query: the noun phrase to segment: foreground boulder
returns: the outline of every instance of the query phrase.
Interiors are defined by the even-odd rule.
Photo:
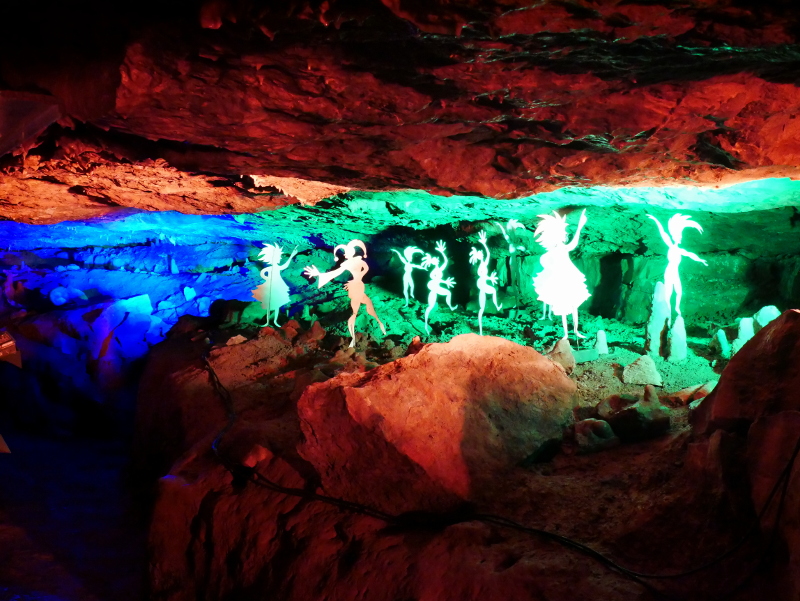
[[[789,310],[763,328],[734,355],[726,367],[717,386],[701,405],[695,422],[697,429],[711,431],[717,428],[734,429],[743,429],[759,417],[789,410],[800,411],[800,311]]]
[[[308,387],[297,403],[305,441],[299,453],[317,469],[326,493],[392,512],[447,509],[466,499],[474,499],[484,487],[522,461],[534,460],[560,441],[564,428],[571,422],[576,386],[559,366],[532,349],[498,338],[465,334],[443,344],[429,344],[415,354],[377,368],[365,374],[342,374],[328,381]]]

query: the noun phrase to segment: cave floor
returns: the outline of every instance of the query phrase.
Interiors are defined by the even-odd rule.
[[[3,436],[13,453],[0,456],[0,561],[0,601],[130,601],[144,598],[147,502],[137,499],[125,476],[129,455],[125,444],[114,440],[97,440],[73,437],[53,438],[11,430],[4,419]]]

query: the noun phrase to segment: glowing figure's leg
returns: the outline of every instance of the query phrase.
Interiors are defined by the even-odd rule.
[[[483,334],[482,329],[482,318],[484,313],[486,301],[486,297],[485,293],[481,292],[479,298],[479,310],[478,315],[479,329],[479,333],[482,337]]]
[[[430,291],[428,298],[428,306],[425,312],[424,316],[424,320],[426,331],[429,335],[430,329],[428,323],[428,319],[433,307],[436,302],[437,296],[436,292]]]
[[[407,273],[403,279],[404,288],[405,306],[409,306],[409,295],[413,296],[413,282]]]
[[[381,321],[377,315],[375,311],[374,306],[370,298],[364,295],[364,303],[366,307],[368,314],[375,318],[379,325],[384,336],[386,332],[384,325]]]
[[[448,290],[447,289],[443,289],[443,295],[445,296],[448,307],[452,310],[456,310],[456,306],[451,304],[452,297],[452,293]]]
[[[583,339],[586,337],[578,332],[578,313],[576,309],[572,314],[573,321],[573,325],[574,333],[576,337],[576,341],[578,339]]]
[[[681,309],[682,289],[682,285],[679,279],[677,279],[674,286],[675,294],[675,309],[678,316],[682,315],[681,314]]]
[[[565,313],[563,316],[562,314],[562,322],[564,334],[563,338],[568,338],[568,332],[567,317]]]
[[[274,321],[274,325],[277,327],[279,327],[278,320],[279,311],[280,307],[275,310]]]
[[[502,308],[502,304],[499,304],[497,298],[497,291],[493,289],[493,301],[495,306],[497,310],[501,310]]]
[[[351,316],[348,320],[348,330],[351,336],[351,342],[349,347],[355,347],[355,333],[354,328],[358,312],[360,308],[361,302],[353,300],[351,303],[351,307],[353,311]]]

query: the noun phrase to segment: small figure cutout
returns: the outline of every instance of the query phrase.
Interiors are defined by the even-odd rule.
[[[502,305],[498,303],[496,286],[497,282],[496,270],[489,275],[488,268],[490,257],[490,252],[487,243],[487,234],[482,230],[479,235],[479,242],[483,245],[485,252],[475,247],[471,247],[469,262],[472,264],[478,263],[478,269],[477,273],[478,277],[477,286],[479,293],[479,310],[478,314],[479,332],[482,336],[482,318],[485,310],[486,302],[486,296],[491,294],[495,306],[498,310],[502,309]]]
[[[279,264],[283,249],[278,244],[267,244],[260,252],[258,260],[265,262],[268,266],[261,270],[260,274],[265,282],[252,291],[253,297],[260,302],[267,313],[267,323],[269,323],[270,313],[274,311],[274,326],[278,326],[278,316],[280,308],[290,302],[289,289],[279,272],[287,268],[297,252],[296,247],[292,252],[289,258],[283,265]]]
[[[446,249],[445,242],[440,240],[436,245],[436,250],[441,254],[443,261],[440,266],[438,257],[426,254],[422,261],[422,266],[426,268],[433,267],[430,273],[430,278],[427,286],[429,290],[428,299],[428,306],[425,312],[424,320],[425,324],[426,332],[430,334],[430,329],[428,323],[428,319],[430,314],[437,302],[438,296],[441,295],[445,297],[448,307],[452,310],[456,308],[452,303],[452,292],[449,290],[455,283],[452,277],[443,278],[444,272],[448,265],[448,260],[445,253]]]
[[[568,335],[567,315],[572,314],[574,335],[578,338],[585,338],[578,330],[578,308],[590,295],[585,283],[585,276],[575,267],[568,254],[576,248],[581,230],[586,222],[585,209],[581,214],[576,232],[571,242],[567,243],[567,225],[566,218],[553,211],[553,215],[539,215],[542,219],[535,231],[537,242],[545,248],[546,252],[539,258],[543,270],[533,278],[533,284],[539,300],[543,301],[543,310],[545,314],[549,311],[553,314],[561,316],[565,339]]]
[[[678,316],[682,314],[680,307],[682,296],[682,287],[679,275],[679,267],[682,257],[686,257],[707,266],[707,261],[699,258],[696,254],[680,248],[683,230],[690,226],[702,233],[703,229],[699,224],[691,220],[688,215],[676,214],[669,219],[668,226],[669,235],[664,229],[660,222],[653,215],[646,215],[653,220],[657,226],[662,239],[668,247],[668,262],[664,278],[664,292],[669,314],[671,319],[671,299],[673,291],[675,292],[675,310]]]
[[[498,222],[494,222],[499,228],[504,238],[509,246],[509,254],[513,255],[519,250],[523,251],[526,250],[524,245],[514,245],[511,236],[512,231],[519,229],[525,229],[525,226],[517,220],[512,218],[508,220],[505,229],[502,224]]]
[[[413,269],[426,269],[421,265],[413,264],[413,258],[416,253],[424,254],[422,250],[414,246],[410,246],[405,248],[402,255],[397,249],[391,249],[398,255],[404,266],[403,285],[403,289],[405,300],[405,306],[409,306],[409,298],[414,298],[414,292]]]
[[[366,294],[363,279],[369,268],[364,259],[367,255],[366,248],[364,242],[357,240],[352,240],[346,245],[339,245],[335,247],[333,253],[335,258],[338,251],[342,249],[345,260],[335,269],[322,274],[314,264],[303,269],[306,276],[318,278],[318,288],[322,287],[339,275],[347,271],[351,273],[354,278],[345,283],[344,287],[347,291],[353,313],[348,320],[348,329],[351,336],[350,348],[355,346],[355,323],[361,304],[365,305],[369,315],[376,319],[384,336],[386,332],[384,325],[376,314],[372,301]],[[363,252],[363,256],[356,254],[356,249],[360,247]]]

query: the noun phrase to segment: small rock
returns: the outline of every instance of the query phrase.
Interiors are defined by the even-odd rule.
[[[606,420],[611,416],[625,408],[639,402],[640,398],[638,396],[629,394],[616,394],[608,397],[596,405],[596,413],[601,419]]]
[[[298,333],[301,329],[300,324],[295,320],[290,320],[285,324],[281,328],[287,340],[293,340],[297,337]]]
[[[566,374],[570,374],[574,371],[576,364],[576,360],[569,342],[568,338],[561,338],[546,355],[552,361],[564,368]]]
[[[609,354],[609,349],[608,347],[606,334],[604,330],[598,330],[596,336],[595,349],[599,355],[605,354]]]
[[[325,337],[326,333],[318,321],[314,321],[309,330],[299,335],[298,342],[300,344],[306,344],[320,341]]]
[[[624,442],[632,442],[652,438],[663,434],[669,430],[670,424],[669,410],[660,403],[653,386],[646,386],[643,400],[607,414],[606,419],[617,436]]]
[[[188,287],[184,287],[183,291],[186,301],[190,301],[194,299],[197,295],[195,289],[192,287],[186,286]]]
[[[694,401],[704,398],[715,388],[716,381],[709,381],[705,383],[687,387],[665,397],[664,402],[672,407],[684,406],[688,405]]]
[[[753,317],[754,332],[757,332],[781,315],[781,312],[773,305],[762,307]]]
[[[620,440],[614,433],[609,423],[603,420],[589,418],[575,423],[574,428],[574,433],[575,441],[578,447],[579,453],[588,453],[595,452],[614,447],[620,445]]]
[[[420,336],[414,336],[406,351],[406,356],[412,355],[418,353],[425,345],[421,341]]]
[[[643,355],[633,362],[626,366],[623,371],[623,382],[628,384],[651,385],[662,386],[662,378],[656,367],[652,358],[647,355]]]
[[[226,342],[226,346],[231,346],[240,344],[247,341],[247,338],[241,335],[236,335],[232,337]]]

